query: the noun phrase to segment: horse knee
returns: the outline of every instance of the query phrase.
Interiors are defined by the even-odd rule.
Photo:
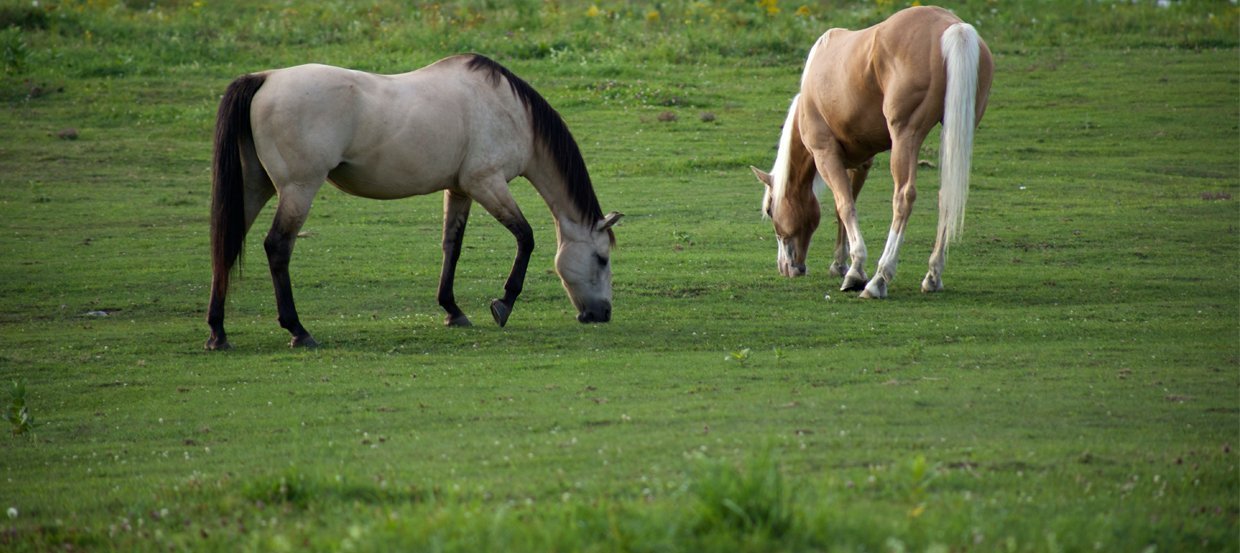
[[[291,256],[292,246],[292,238],[277,232],[273,231],[264,239],[264,248],[270,264],[278,266],[287,265]]]
[[[907,217],[910,215],[917,196],[916,188],[910,184],[905,186],[899,187],[894,194],[893,201],[893,207],[897,215]]]
[[[532,253],[535,247],[535,240],[532,228],[528,223],[524,222],[521,224],[515,224],[510,227],[510,230],[515,237],[517,244],[517,248],[519,252],[526,254]]]

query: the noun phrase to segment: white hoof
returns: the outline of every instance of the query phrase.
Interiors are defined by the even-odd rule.
[[[942,291],[944,289],[942,279],[932,273],[928,273],[921,284],[921,289],[923,293],[930,293]]]
[[[850,269],[845,276],[840,289],[842,291],[855,291],[864,289],[865,286],[868,279],[863,270]]]
[[[868,283],[860,295],[861,298],[874,299],[882,299],[887,297],[887,285],[885,280],[881,276],[877,276]]]

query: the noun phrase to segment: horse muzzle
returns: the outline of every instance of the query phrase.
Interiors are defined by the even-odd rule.
[[[799,264],[788,262],[781,262],[779,265],[780,274],[786,277],[799,277],[807,274],[807,268],[805,264]]]
[[[778,239],[777,261],[779,273],[786,277],[797,277],[804,276],[807,272],[807,268],[804,262],[805,257],[802,253],[800,262],[797,261],[797,250],[796,245],[793,241],[785,239]]]
[[[600,301],[598,302],[593,302],[581,310],[577,316],[577,320],[582,323],[606,323],[610,321],[612,311],[610,302],[606,301]]]

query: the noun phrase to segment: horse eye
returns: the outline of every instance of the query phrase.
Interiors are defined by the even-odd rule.
[[[604,257],[600,255],[596,255],[596,259],[600,267],[606,267],[609,262],[608,258]]]

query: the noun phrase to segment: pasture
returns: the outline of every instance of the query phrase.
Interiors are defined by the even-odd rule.
[[[996,57],[993,91],[975,143],[972,186],[962,239],[952,246],[940,295],[918,290],[933,236],[937,171],[925,166],[898,273],[886,300],[862,300],[826,276],[834,225],[825,217],[801,279],[778,276],[773,232],[758,210],[761,191],[748,166],[768,169],[806,51],[821,31],[874,24],[907,3],[880,1],[569,2],[188,2],[0,0],[0,401],[6,415],[21,397],[34,424],[4,423],[0,445],[0,550],[683,551],[1237,551],[1240,547],[1240,286],[1240,9],[1230,2],[949,2],[946,6],[976,26]],[[513,260],[513,236],[476,208],[457,272],[456,297],[476,326],[446,329],[434,294],[440,265],[441,195],[380,203],[322,188],[290,267],[302,321],[322,347],[292,350],[276,316],[262,245],[272,205],[259,217],[228,304],[230,352],[205,352],[211,135],[218,98],[231,80],[244,72],[314,61],[384,73],[404,72],[466,50],[487,54],[529,82],[559,110],[581,146],[604,211],[624,211],[613,253],[614,317],[607,325],[580,325],[553,271],[554,226],[543,202],[521,178],[511,186],[537,238],[524,293],[502,330],[486,314]],[[891,180],[882,154],[859,201],[862,231],[875,255],[890,222]],[[922,155],[937,160],[937,132]]]

